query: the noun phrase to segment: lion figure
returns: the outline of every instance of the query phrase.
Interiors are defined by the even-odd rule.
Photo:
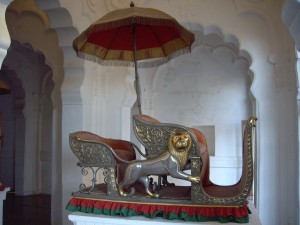
[[[145,187],[145,191],[151,197],[155,198],[159,198],[159,194],[151,192],[149,187],[150,183],[148,176],[151,175],[170,175],[175,178],[186,180],[196,183],[200,183],[200,178],[183,172],[183,170],[188,162],[188,158],[192,143],[190,135],[186,132],[171,132],[168,142],[168,147],[165,152],[158,156],[154,158],[145,160],[136,160],[131,162],[126,169],[124,177],[122,181],[118,186],[118,191],[121,196],[131,196],[135,193],[135,189],[131,186],[138,181],[142,183]],[[130,192],[125,192],[130,188]]]

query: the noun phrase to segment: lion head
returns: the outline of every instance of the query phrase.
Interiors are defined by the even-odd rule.
[[[185,167],[187,163],[190,150],[192,145],[191,136],[186,132],[172,132],[170,135],[169,141],[168,148],[169,153],[174,157],[179,164],[180,166],[180,168],[182,171]]]

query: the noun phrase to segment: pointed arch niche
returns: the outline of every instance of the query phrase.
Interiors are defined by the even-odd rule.
[[[13,40],[9,49],[8,53],[3,63],[2,70],[11,84],[13,92],[10,98],[3,99],[3,106],[9,106],[3,110],[7,123],[5,130],[11,133],[7,133],[7,151],[11,154],[3,154],[2,161],[7,155],[11,156],[7,162],[4,169],[5,173],[1,174],[1,180],[5,180],[17,195],[26,195],[40,193],[44,193],[51,194],[52,183],[51,179],[52,155],[52,131],[53,115],[52,117],[53,105],[51,96],[54,86],[52,78],[53,74],[51,68],[45,64],[45,58],[43,54],[33,49],[31,45],[27,44],[21,44]]]
[[[0,14],[2,18],[5,11],[5,18],[1,22],[6,25],[9,32],[5,37],[5,43],[1,38],[0,53],[0,60],[6,56],[6,51],[11,40],[16,40],[22,45],[27,43],[36,51],[41,52],[45,57],[45,62],[51,69],[48,78],[42,82],[45,92],[50,94],[45,96],[47,112],[43,115],[46,117],[52,117],[52,123],[42,124],[40,126],[45,126],[50,129],[46,136],[42,134],[42,142],[45,141],[49,142],[48,151],[51,147],[51,168],[46,168],[52,174],[49,178],[51,181],[51,224],[68,224],[67,212],[63,210],[70,197],[70,192],[77,184],[81,177],[76,178],[77,171],[73,168],[76,163],[76,157],[69,154],[70,152],[68,138],[69,133],[73,131],[82,129],[82,103],[80,93],[80,87],[82,83],[84,74],[83,63],[77,59],[72,50],[72,41],[78,33],[72,24],[72,19],[70,14],[65,8],[61,7],[59,1],[24,0],[14,0],[4,4],[0,4]],[[49,152],[42,152],[39,158],[47,158]],[[25,164],[31,163],[31,157],[23,159]],[[25,140],[28,134],[24,132]],[[35,186],[36,176],[33,178]],[[32,175],[28,173],[23,177]],[[27,70],[29,66],[24,66]],[[23,86],[25,92],[25,86]]]
[[[256,100],[252,93],[251,89],[254,77],[250,68],[252,60],[248,52],[240,49],[240,44],[237,37],[233,35],[224,35],[220,28],[216,27],[203,27],[198,24],[188,24],[187,26],[195,33],[196,39],[192,47],[191,53],[180,56],[171,60],[170,62],[159,67],[149,75],[149,70],[142,70],[141,78],[143,106],[143,112],[163,122],[177,123],[197,128],[203,132],[208,140],[208,147],[211,158],[211,178],[216,183],[228,185],[237,182],[241,174],[242,134],[242,129],[244,121],[251,115],[256,115]]]

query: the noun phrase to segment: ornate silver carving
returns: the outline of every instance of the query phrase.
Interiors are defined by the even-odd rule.
[[[100,165],[107,166],[115,165],[115,163],[113,155],[108,146],[102,143],[98,142],[86,141],[78,139],[74,136],[70,136],[70,146],[73,152],[77,157],[79,160],[79,164],[77,165],[82,166],[87,165],[90,167],[96,167]]]
[[[81,167],[82,167],[81,171],[84,176],[89,175],[90,170],[92,174],[92,180],[91,178],[92,185],[88,188],[85,183],[80,184],[79,189],[80,193],[89,193],[93,191],[97,182],[96,176],[99,170],[103,169],[104,180],[107,185],[107,195],[117,195],[116,176],[116,164],[114,156],[110,147],[103,143],[99,142],[87,141],[79,139],[76,135],[70,134],[70,146],[73,152],[80,161],[76,164]]]
[[[105,168],[104,168],[103,172],[104,178],[105,176],[104,181],[107,185],[107,195],[114,195],[118,196],[118,193],[116,181],[116,172],[115,167],[107,167]]]
[[[244,133],[243,149],[244,153],[244,157],[246,157],[246,160],[243,160],[246,165],[243,165],[243,173],[246,173],[246,180],[243,188],[240,193],[235,196],[231,197],[224,198],[214,197],[207,194],[201,184],[192,184],[192,202],[199,204],[208,205],[213,205],[228,206],[237,205],[239,206],[247,204],[247,198],[251,190],[253,182],[253,138],[252,140],[253,132],[252,130],[255,125],[255,121],[258,119],[255,117],[250,117],[246,125]],[[198,163],[192,163],[192,175],[196,175],[197,169]]]
[[[118,188],[120,196],[131,196],[135,193],[135,189],[132,187],[138,180],[144,185],[146,193],[153,198],[159,198],[159,194],[154,192],[150,190],[150,184],[149,175],[156,175],[165,176],[170,175],[175,178],[180,179],[186,180],[195,183],[200,183],[200,176],[192,176],[184,172],[183,171],[187,164],[191,147],[191,136],[186,132],[173,132],[169,134],[168,145],[163,154],[161,154],[153,158],[145,160],[136,160],[130,162],[126,169],[124,178],[121,183],[120,182]],[[130,187],[132,188],[129,194],[126,190]]]
[[[97,142],[81,140],[70,134],[70,145],[72,150],[79,160],[78,165],[82,167],[82,174],[86,175],[92,170],[92,186],[87,188],[85,184],[80,184],[80,193],[90,193],[94,188],[97,181],[96,176],[99,169],[103,169],[104,181],[107,185],[107,195],[120,197],[116,181],[116,168],[115,156],[111,149],[105,144]],[[243,174],[237,190],[239,191],[236,195],[227,197],[218,197],[210,195],[206,191],[206,187],[201,183],[193,182],[191,186],[191,202],[196,205],[229,206],[239,206],[247,204],[247,199],[252,188],[253,180],[253,128],[255,127],[256,117],[250,117],[248,120],[244,130],[243,149]],[[134,120],[134,129],[138,138],[146,146],[148,161],[155,162],[162,162],[153,158],[158,156],[163,157],[162,153],[168,148],[170,133],[175,132],[182,132],[189,133],[193,143],[192,147],[194,152],[189,154],[191,169],[191,177],[199,177],[202,169],[202,160],[199,154],[199,146],[196,136],[187,128],[183,126],[173,124],[146,122],[135,117]],[[133,165],[143,161],[133,161]],[[163,174],[155,171],[153,174]],[[164,167],[163,161],[160,167]],[[219,186],[220,190],[222,190],[222,186]]]
[[[138,117],[134,116],[134,130],[137,137],[146,148],[146,158],[152,158],[157,156],[164,152],[167,148],[168,144],[168,140],[171,132],[186,132],[190,134],[192,138],[192,145],[190,155],[193,156],[198,156],[200,152],[196,150],[199,149],[198,143],[194,134],[188,129],[183,126],[173,124],[159,123],[148,123],[139,119]]]

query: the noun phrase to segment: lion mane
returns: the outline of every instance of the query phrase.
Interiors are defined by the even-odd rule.
[[[185,168],[187,163],[191,147],[192,144],[190,135],[186,132],[172,132],[170,135],[170,137],[168,143],[168,151],[175,159],[179,164],[181,172]]]

